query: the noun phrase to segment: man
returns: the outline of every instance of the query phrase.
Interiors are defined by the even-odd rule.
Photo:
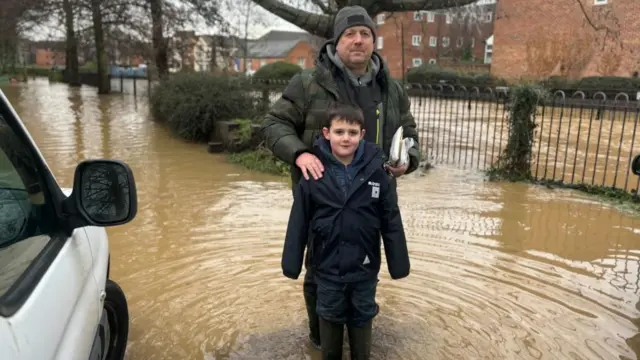
[[[373,50],[376,38],[375,24],[364,8],[356,5],[340,9],[334,21],[334,38],[326,42],[319,51],[315,68],[304,70],[294,76],[280,98],[271,108],[263,122],[262,129],[267,146],[278,158],[292,166],[291,172],[292,186],[296,185],[301,177],[319,179],[324,171],[322,163],[311,151],[315,138],[322,134],[322,125],[328,109],[339,103],[351,104],[362,109],[365,119],[365,140],[379,145],[388,158],[392,138],[396,130],[402,125],[405,137],[412,137],[416,143],[409,151],[410,162],[400,168],[388,167],[388,171],[396,178],[417,169],[419,162],[418,136],[414,119],[410,112],[410,103],[404,86],[392,79],[383,59]],[[315,347],[320,348],[318,317],[316,311],[316,285],[313,279],[313,269],[309,267],[309,257],[313,255],[308,252],[305,261],[306,272],[303,289],[309,320],[310,333],[309,337]]]

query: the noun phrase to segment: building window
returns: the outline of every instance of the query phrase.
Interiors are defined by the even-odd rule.
[[[379,25],[384,24],[385,20],[385,14],[383,13],[377,15],[377,24]]]
[[[383,44],[384,40],[382,36],[378,36],[380,37],[377,37],[376,41],[377,45],[377,49],[380,50],[384,49],[383,48]]]
[[[445,20],[446,24],[451,24],[452,22],[452,18],[451,14],[447,13],[445,16]]]
[[[412,62],[413,67],[417,67],[422,65],[422,59],[420,58],[414,58],[413,57]]]
[[[492,22],[492,15],[494,15],[490,12],[485,14],[485,22],[489,23]]]
[[[261,67],[267,64],[266,60],[262,59],[260,62],[260,67]]]
[[[435,13],[433,12],[427,12],[427,22],[431,23],[435,22]]]
[[[298,57],[298,65],[302,68],[304,69],[305,67],[305,58],[303,57]]]
[[[491,64],[492,60],[493,46],[493,36],[492,36],[487,39],[485,46],[484,57],[484,63],[487,64]]]
[[[442,40],[442,46],[445,47],[449,47],[450,45],[450,38],[448,37],[443,37]]]
[[[608,0],[594,0],[594,5],[603,5],[608,3]]]
[[[456,44],[458,48],[462,47],[463,45],[463,39],[462,37],[458,37],[457,42]]]
[[[412,45],[415,46],[420,46],[421,44],[421,36],[419,35],[413,35],[412,38]]]
[[[437,45],[437,37],[433,36],[430,36],[430,38],[429,43],[430,47],[436,47]]]
[[[471,38],[471,48],[474,48],[475,46],[475,38]]]
[[[485,56],[484,61],[485,64],[491,64],[492,60],[492,50],[488,50],[488,48],[485,52]]]
[[[422,19],[422,13],[420,11],[416,11],[413,13],[413,17],[414,21],[421,21]]]
[[[429,64],[433,65],[437,63],[437,60],[432,58],[433,59],[429,59]]]

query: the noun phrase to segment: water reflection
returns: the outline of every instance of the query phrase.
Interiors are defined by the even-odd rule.
[[[205,153],[205,147],[176,140],[162,127],[150,122],[144,100],[118,94],[98,98],[92,88],[68,89],[64,85],[39,82],[6,90],[62,185],[70,187],[76,162],[87,158],[104,157],[124,159],[132,168],[138,185],[139,207],[137,219],[125,226],[109,229],[113,276],[127,292],[132,320],[127,359],[318,359],[318,353],[307,346],[301,281],[290,281],[281,275],[279,262],[291,198],[286,182],[226,164],[221,157]],[[486,183],[479,174],[442,167],[425,176],[410,176],[400,181],[400,200],[406,225],[413,272],[407,280],[391,281],[383,263],[379,295],[381,314],[374,324],[374,359],[490,359],[639,358],[640,220],[597,203],[576,193],[508,183]]]

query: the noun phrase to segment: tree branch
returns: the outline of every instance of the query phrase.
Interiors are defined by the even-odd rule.
[[[332,12],[330,8],[321,1],[323,0],[311,0],[312,3],[320,8],[323,13],[327,14],[331,14]]]
[[[606,29],[604,26],[595,24],[587,13],[585,8],[581,0],[576,0],[579,6],[582,13],[589,24],[595,31],[600,31]]]
[[[255,3],[275,15],[301,28],[314,35],[326,38],[331,38],[334,18],[334,13],[331,9],[331,6],[319,5],[320,0],[312,0],[312,2],[320,7],[327,14],[315,14],[286,4],[278,0],[251,0]],[[356,5],[362,6],[368,13],[372,17],[382,12],[394,12],[428,10],[446,9],[470,4],[478,0],[332,0],[338,8]]]

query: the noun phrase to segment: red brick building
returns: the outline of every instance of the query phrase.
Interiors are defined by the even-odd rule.
[[[52,66],[64,67],[66,63],[65,41],[39,41],[37,42],[32,42],[31,49],[34,55],[34,64],[40,67],[54,67]]]
[[[429,63],[434,64],[451,64],[457,61],[462,61],[476,63],[484,63],[485,41],[493,34],[493,23],[495,18],[496,0],[481,0],[474,5],[450,10],[430,12],[426,11],[395,13],[383,13],[376,16],[374,20],[378,24],[377,35],[377,50],[387,62],[393,78],[401,78],[409,68]],[[403,59],[403,32],[404,34],[404,64]]]
[[[303,68],[309,68],[314,66],[314,62],[317,55],[317,48],[321,43],[317,38],[306,32],[296,32],[272,30],[258,39],[249,41],[247,48],[246,68],[242,58],[240,62],[240,71],[250,70],[251,73],[256,71],[264,65],[279,61],[284,61],[292,64],[296,64]]]
[[[581,0],[582,6],[574,0],[500,0],[497,9],[497,14],[494,29],[494,50],[491,71],[493,75],[507,79],[516,80],[521,78],[540,79],[552,76],[562,76],[570,78],[580,78],[588,76],[631,76],[640,69],[640,9],[640,0]]]

